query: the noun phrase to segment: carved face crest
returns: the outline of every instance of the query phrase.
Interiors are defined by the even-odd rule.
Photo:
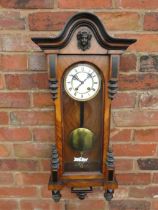
[[[77,34],[78,48],[84,51],[90,48],[90,41],[92,37],[91,33],[86,31],[79,31]]]

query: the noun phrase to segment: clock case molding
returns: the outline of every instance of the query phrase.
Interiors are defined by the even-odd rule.
[[[134,39],[126,39],[114,38],[109,35],[108,34],[98,17],[91,13],[83,12],[82,13],[78,13],[71,17],[66,24],[62,32],[57,37],[38,38],[32,38],[32,41],[38,45],[43,50],[47,56],[47,60],[49,73],[49,86],[55,109],[55,142],[52,146],[52,156],[51,175],[49,180],[48,189],[52,191],[52,196],[55,201],[59,201],[61,197],[60,191],[65,186],[71,187],[72,193],[76,193],[80,199],[84,199],[87,193],[92,191],[93,187],[102,186],[105,191],[104,196],[107,200],[112,200],[114,189],[116,189],[118,185],[115,176],[114,159],[110,145],[109,147],[111,102],[117,92],[118,88],[117,84],[118,80],[119,63],[120,55],[132,44],[137,41]],[[63,163],[64,165],[63,149],[64,145],[63,138],[63,111],[62,105],[63,101],[62,94],[62,79],[66,69],[75,63],[79,63],[82,62],[89,63],[96,66],[99,69],[102,76],[103,84],[102,88],[103,110],[103,134],[101,146],[102,150],[101,172],[85,172],[65,173]],[[72,109],[69,107],[65,107],[65,109]],[[83,43],[81,38],[85,39]]]

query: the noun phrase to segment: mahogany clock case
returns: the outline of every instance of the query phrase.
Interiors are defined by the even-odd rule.
[[[31,38],[47,55],[49,75],[50,73],[50,90],[55,107],[55,131],[56,135],[55,144],[53,144],[52,159],[52,166],[48,189],[52,191],[52,196],[55,201],[59,201],[61,196],[60,191],[64,186],[68,186],[72,188],[72,192],[76,193],[80,199],[84,199],[87,192],[91,191],[93,186],[102,186],[105,191],[104,195],[107,200],[111,200],[114,189],[117,188],[117,182],[115,178],[114,167],[114,160],[112,152],[109,146],[110,126],[111,101],[116,93],[118,88],[117,86],[120,55],[128,48],[130,44],[134,43],[137,40],[131,39],[119,39],[109,36],[100,20],[94,14],[83,12],[75,15],[69,19],[60,35],[56,37],[40,38]],[[100,78],[100,88],[96,95],[89,100],[82,101],[76,100],[65,91],[64,80],[65,76],[70,69],[77,64],[89,65],[97,71]],[[85,81],[80,81],[80,87]]]

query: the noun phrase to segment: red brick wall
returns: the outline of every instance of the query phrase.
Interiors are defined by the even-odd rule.
[[[43,210],[85,210],[89,209],[94,210],[158,210],[158,161],[157,157],[158,129],[158,37],[158,15],[157,11],[158,5],[158,0],[53,0],[0,0],[0,72],[0,165],[0,209],[5,210],[34,210],[38,209]],[[113,102],[112,125],[112,130],[111,137],[116,160],[116,171],[119,184],[119,189],[116,191],[114,200],[110,203],[109,208],[103,198],[103,191],[97,189],[84,201],[80,201],[66,189],[63,192],[63,198],[59,204],[54,203],[50,193],[47,189],[47,185],[49,174],[51,144],[54,140],[54,127],[52,102],[48,90],[47,73],[44,54],[40,50],[31,40],[30,38],[34,36],[50,36],[55,34],[62,29],[64,24],[68,17],[81,10],[91,11],[98,15],[112,35],[119,37],[128,37],[138,39],[137,43],[131,46],[127,52],[122,56],[120,73],[119,92],[116,98]]]

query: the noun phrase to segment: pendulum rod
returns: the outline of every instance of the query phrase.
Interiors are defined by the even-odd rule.
[[[81,129],[84,125],[84,102],[80,102],[80,127]]]
[[[84,102],[80,102],[80,128],[83,128],[84,126]],[[80,162],[78,163],[80,168],[83,168],[84,167],[84,163],[82,162]],[[83,154],[83,151],[80,151],[80,155],[82,158]]]

